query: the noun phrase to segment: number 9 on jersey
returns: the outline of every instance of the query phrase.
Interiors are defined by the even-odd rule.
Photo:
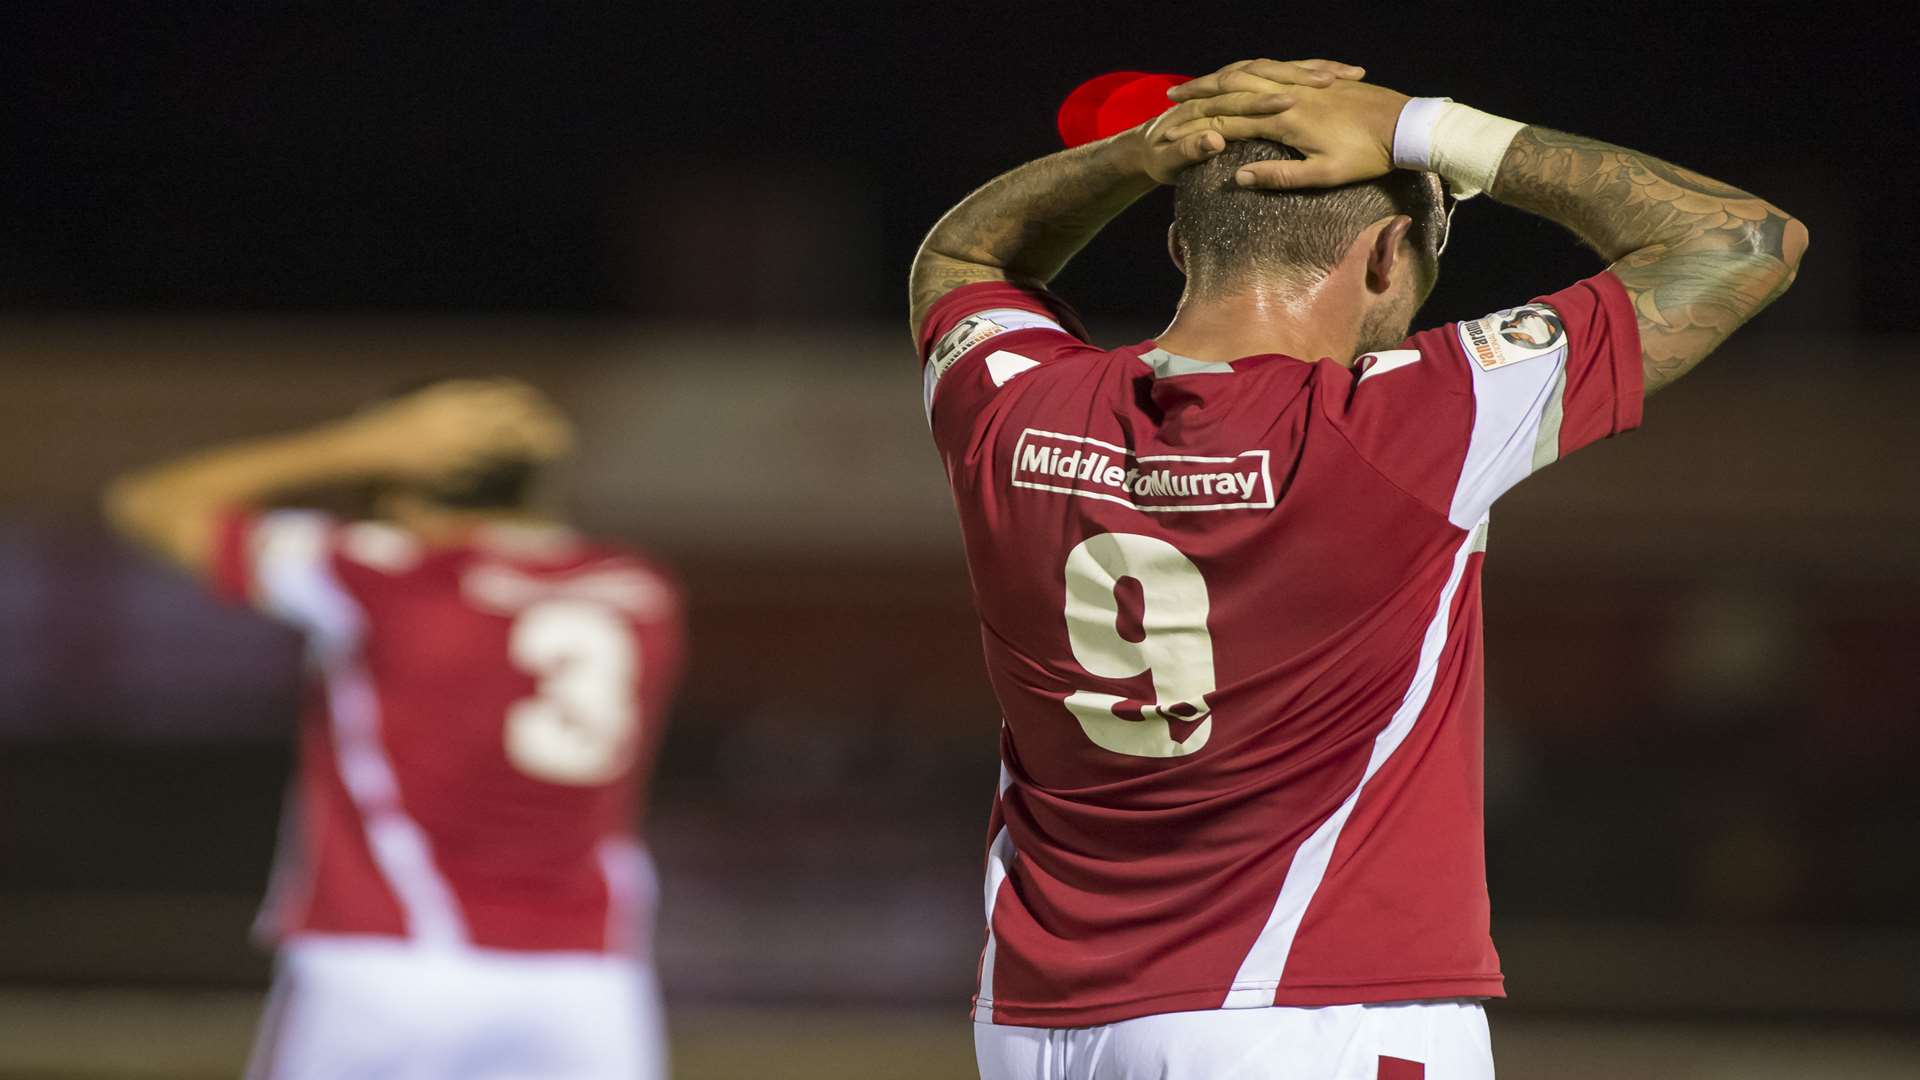
[[[1065,564],[1065,619],[1073,657],[1089,674],[1106,679],[1128,679],[1151,671],[1155,702],[1141,705],[1139,721],[1119,715],[1115,708],[1128,699],[1083,689],[1069,693],[1064,702],[1093,743],[1113,752],[1138,757],[1167,758],[1191,754],[1204,747],[1210,737],[1212,716],[1204,697],[1215,689],[1214,652],[1207,624],[1210,607],[1207,585],[1197,566],[1173,545],[1152,536],[1110,532],[1092,536],[1072,549]],[[1142,595],[1141,634],[1137,642],[1121,634],[1118,585],[1123,577],[1138,581]],[[1185,740],[1174,740],[1168,717],[1195,725]]]

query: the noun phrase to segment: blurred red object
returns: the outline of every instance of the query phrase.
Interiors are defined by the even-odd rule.
[[[1058,128],[1064,143],[1070,147],[1106,138],[1154,118],[1171,105],[1165,95],[1168,89],[1188,80],[1184,75],[1121,71],[1100,75],[1081,84],[1066,97],[1057,114]]]

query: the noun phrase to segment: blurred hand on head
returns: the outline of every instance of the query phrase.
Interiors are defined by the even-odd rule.
[[[370,409],[349,421],[355,434],[395,477],[430,480],[461,474],[502,459],[522,459],[541,464],[567,456],[573,445],[572,425],[543,393],[519,380],[501,377],[444,381]]]
[[[1203,139],[1226,140],[1264,139],[1286,144],[1305,155],[1304,160],[1272,160],[1247,164],[1235,174],[1242,186],[1268,189],[1330,187],[1377,178],[1391,171],[1394,130],[1407,95],[1358,80],[1358,76],[1302,81],[1295,65],[1266,60],[1240,61],[1171,89],[1168,93],[1179,104],[1156,121],[1161,142],[1187,147]]]
[[[1230,139],[1274,136],[1239,134],[1233,132],[1255,130],[1248,126],[1295,106],[1295,90],[1323,90],[1337,83],[1354,81],[1364,77],[1364,69],[1335,61],[1318,59],[1297,61],[1246,60],[1209,76],[1184,83],[1176,92],[1250,65],[1260,65],[1258,79],[1236,79],[1232,87],[1221,86],[1210,92],[1173,97],[1177,103],[1155,119],[1135,129],[1131,136],[1139,140],[1147,174],[1158,183],[1171,184],[1184,169],[1219,153]]]

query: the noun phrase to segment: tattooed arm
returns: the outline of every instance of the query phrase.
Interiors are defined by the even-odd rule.
[[[1686,374],[1729,335],[1785,291],[1793,281],[1809,235],[1799,220],[1760,198],[1664,161],[1594,140],[1529,125],[1515,136],[1500,165],[1492,197],[1566,226],[1609,261],[1631,299],[1638,318],[1646,392],[1650,394]]]
[[[1181,170],[1224,149],[1226,140],[1215,131],[1175,131],[1186,121],[1202,116],[1248,116],[1271,112],[1286,91],[1298,87],[1325,87],[1339,80],[1358,80],[1365,69],[1329,60],[1306,60],[1294,62],[1262,61],[1273,92],[1230,95],[1207,102],[1176,105],[1155,120],[1105,140],[1053,154],[1008,172],[972,193],[934,226],[915,258],[909,280],[911,327],[917,340],[929,308],[947,291],[974,282],[1003,281],[1045,284],[1112,219],[1158,183],[1171,183]]]
[[[1156,185],[1142,162],[1138,143],[1129,133],[1041,158],[998,177],[970,195],[940,219],[921,246],[910,273],[911,326],[917,340],[928,310],[941,295],[963,285],[990,280],[1045,284],[1114,217]]]
[[[1564,225],[1608,259],[1633,302],[1641,334],[1646,391],[1651,393],[1683,375],[1791,284],[1808,241],[1807,228],[1777,207],[1738,189],[1631,150],[1538,127],[1521,128],[1501,157],[1491,194],[1496,199]],[[1293,105],[1260,123],[1205,112],[1167,134],[1175,137],[1207,125],[1229,137],[1276,137],[1308,152],[1306,163],[1268,162],[1251,166],[1249,186],[1276,188],[1344,184],[1380,176],[1390,169],[1403,96],[1365,84],[1342,84],[1293,92]],[[1237,63],[1173,89],[1169,96],[1184,106],[1279,89],[1265,60]],[[1369,137],[1344,138],[1357,131]]]

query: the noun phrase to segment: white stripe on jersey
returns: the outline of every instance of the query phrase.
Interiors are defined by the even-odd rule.
[[[1536,472],[1560,459],[1559,443],[1564,416],[1564,405],[1566,372],[1564,360],[1556,371],[1554,380],[1547,390],[1547,398],[1541,414],[1534,443],[1530,472]]]
[[[309,659],[323,677],[337,771],[360,817],[376,867],[400,904],[410,937],[431,944],[463,944],[469,936],[452,889],[437,868],[426,833],[404,810],[395,774],[382,742],[379,699],[358,652],[367,618],[357,602],[333,575],[328,545],[333,525],[324,514],[283,510],[260,517],[249,550],[259,601],[267,611],[307,631]]]
[[[1007,826],[1003,824],[990,845],[985,890],[985,906],[988,935],[981,959],[977,1001],[973,1019],[979,1023],[992,1023],[994,966],[997,942],[993,929],[993,919],[998,893],[1016,856]],[[998,794],[1003,797],[1012,780],[1004,765],[1000,767]]]
[[[1558,459],[1558,443],[1564,396],[1566,361],[1571,345],[1566,343],[1554,354],[1486,370],[1470,358],[1463,361],[1471,375],[1474,399],[1474,422],[1465,459],[1448,517],[1459,528],[1472,529],[1487,513],[1495,500],[1534,472]]]
[[[357,604],[332,578],[328,546],[333,527],[326,515],[309,511],[276,511],[259,517],[247,542],[256,602],[267,612],[303,630],[307,635],[309,654],[323,663],[348,651],[357,644],[365,623]]]
[[[1302,843],[1293,857],[1268,919],[1245,958],[1221,1007],[1226,1008],[1271,1007],[1302,919],[1322,882],[1341,831],[1355,807],[1365,784],[1400,746],[1426,706],[1437,676],[1440,657],[1448,637],[1448,618],[1470,554],[1485,549],[1486,522],[1482,521],[1459,543],[1448,579],[1423,637],[1412,680],[1399,707],[1376,738],[1359,782],[1337,809]]]
[[[374,862],[400,905],[410,938],[425,944],[443,946],[466,944],[469,935],[451,887],[436,866],[428,837],[400,802],[397,779],[381,741],[378,697],[365,670],[357,659],[333,663],[325,678],[337,768],[362,821]]]

